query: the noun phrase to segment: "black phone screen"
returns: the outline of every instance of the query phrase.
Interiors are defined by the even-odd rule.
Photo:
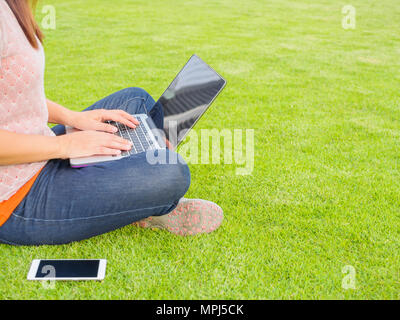
[[[36,275],[36,278],[47,278],[45,277],[54,278],[95,278],[98,276],[98,272],[100,260],[40,260],[40,261]]]

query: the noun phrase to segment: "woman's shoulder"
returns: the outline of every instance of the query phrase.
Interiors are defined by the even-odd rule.
[[[4,58],[6,56],[10,54],[10,50],[13,51],[12,48],[16,46],[12,43],[18,42],[23,34],[22,29],[18,32],[20,28],[17,20],[14,15],[12,11],[5,0],[0,0],[0,56]]]
[[[15,18],[15,17],[11,9],[5,0],[0,0],[0,22],[5,26],[3,27],[10,26],[10,25]]]
[[[6,1],[4,0],[0,0],[0,17],[5,19],[8,15],[9,17],[10,11],[11,9],[9,7]]]
[[[17,21],[15,16],[11,9],[5,0],[0,0],[0,22],[3,28],[3,31],[7,31],[7,29],[11,31],[14,26],[15,28],[15,22]]]

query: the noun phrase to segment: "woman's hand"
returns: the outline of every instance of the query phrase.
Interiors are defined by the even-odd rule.
[[[58,136],[60,151],[60,155],[62,159],[85,157],[89,157],[95,155],[117,155],[121,154],[121,150],[127,151],[133,147],[131,142],[120,137],[109,133],[89,130],[87,131],[80,131],[64,135]]]
[[[73,112],[70,120],[69,125],[81,130],[89,130],[102,131],[111,133],[115,133],[118,129],[114,126],[104,122],[108,120],[122,123],[131,128],[135,128],[139,123],[133,116],[126,112],[121,110],[114,110],[98,109],[94,110],[79,112]]]

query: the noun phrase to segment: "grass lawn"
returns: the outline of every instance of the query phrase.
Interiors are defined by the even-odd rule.
[[[228,79],[228,86],[196,128],[255,129],[255,167],[252,175],[236,176],[236,165],[191,165],[192,183],[188,196],[210,199],[221,205],[226,217],[222,227],[214,234],[184,239],[162,231],[143,230],[132,226],[79,243],[53,247],[15,247],[0,245],[0,299],[106,299],[110,298],[149,299],[223,299],[294,298],[359,299],[400,298],[400,176],[399,172],[400,106],[399,92],[400,78],[400,7],[397,0],[351,0],[357,11],[357,24],[355,30],[343,30],[341,9],[349,1],[313,0],[216,0],[204,1],[182,0],[84,0],[46,0],[38,5],[38,19],[42,18],[41,7],[46,4],[54,5],[57,13],[57,30],[46,30],[46,93],[49,98],[75,110],[80,110],[106,95],[128,86],[142,86],[157,99],[192,53],[198,54]],[[40,283],[25,281],[31,261],[35,258],[108,258],[107,276],[104,282],[57,283],[54,290],[44,289]],[[348,265],[354,267],[356,274],[356,289],[342,289],[343,268]]]

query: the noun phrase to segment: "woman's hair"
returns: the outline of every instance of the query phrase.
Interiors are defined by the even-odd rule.
[[[36,5],[37,0],[6,0],[6,1],[13,12],[26,37],[32,46],[36,49],[38,48],[38,43],[36,37],[42,42],[44,36],[34,18],[33,12]]]

